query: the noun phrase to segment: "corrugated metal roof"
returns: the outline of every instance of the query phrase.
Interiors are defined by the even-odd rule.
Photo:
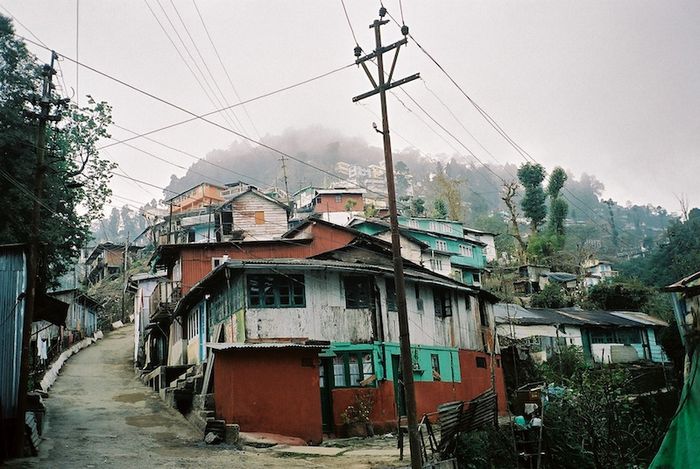
[[[16,416],[19,380],[21,364],[21,355],[25,300],[19,298],[27,289],[27,261],[26,246],[14,245],[10,246],[0,246],[0,319],[1,323],[0,328],[0,371],[0,417],[9,418]]]
[[[270,342],[268,343],[207,343],[207,347],[216,350],[254,349],[320,349],[328,347],[331,344],[326,344],[322,345],[318,344],[303,344],[287,342]]]
[[[663,320],[644,313],[631,311],[612,311],[611,314],[632,320],[645,324],[653,326],[660,326],[664,327],[669,326],[667,322]]]
[[[497,303],[494,307],[494,314],[497,323],[503,324],[511,323],[521,325],[551,325],[556,324],[586,326],[619,327],[664,326],[669,325],[664,321],[644,313],[631,311],[588,311],[577,308],[546,309],[528,308],[513,304]]]

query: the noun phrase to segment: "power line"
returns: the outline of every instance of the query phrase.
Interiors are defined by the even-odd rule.
[[[169,0],[171,5],[191,42],[194,47],[197,54],[223,100],[223,103],[228,107],[230,104],[209,67],[194,39],[175,4],[173,0]],[[248,133],[247,129],[245,128],[233,109],[228,109],[226,113],[230,113],[241,131]]]
[[[360,47],[353,27],[351,21],[350,21],[348,13],[344,0],[340,0],[345,16],[354,41],[357,47]]]
[[[231,108],[244,105],[303,85],[326,77],[349,68],[355,64],[348,64],[290,85],[253,97],[230,106]],[[99,149],[103,149],[159,132],[207,117],[224,111],[227,108],[221,108],[164,126],[145,132],[138,134],[133,137],[100,147]],[[161,99],[128,84],[89,67],[85,66],[95,72],[132,89],[137,92],[145,94],[153,99],[159,100]],[[25,37],[21,39],[27,40]]]
[[[195,79],[209,101],[214,106],[218,106],[210,94],[211,90],[207,90],[202,81],[192,68],[190,64],[181,53],[179,48],[168,32],[165,27],[149,4],[148,0],[144,0],[144,2],[160,27],[184,64]],[[227,123],[231,125],[224,113],[222,116]],[[172,23],[166,13],[166,17],[173,28]],[[160,7],[164,12],[162,5],[158,2]],[[179,36],[179,35],[175,29],[175,33]],[[186,52],[189,52],[185,47]],[[197,66],[196,62],[194,66]]]
[[[146,136],[141,136],[146,140],[150,141],[170,150],[180,153],[196,161],[205,163],[219,169],[225,170],[237,176],[241,177],[267,185],[268,181],[263,181],[252,176],[231,170],[231,169],[221,165],[219,165],[208,160],[204,157],[199,157],[186,151]],[[113,126],[131,133],[138,135],[138,133],[122,126],[112,123]],[[141,149],[120,140],[116,140],[121,143],[141,151]]]
[[[211,45],[220,64],[225,74],[237,100],[242,101],[235,86],[226,66],[224,64],[220,54],[212,38],[208,28],[198,7],[195,0],[191,0],[197,13]],[[242,106],[245,113],[258,138],[262,138],[246,107]]]
[[[409,33],[408,35],[420,49],[438,68],[469,102],[494,130],[526,160],[534,163],[539,164],[536,160],[513,139],[500,125],[495,119],[491,116],[474,100],[463,89],[434,57]],[[565,186],[564,189],[572,198],[582,204],[582,207],[572,202],[571,204],[585,212],[587,211],[607,223],[607,220],[601,215],[596,212]],[[398,25],[398,21],[389,13],[389,17]],[[603,230],[611,234],[607,227]],[[596,221],[589,216],[589,219],[595,223]]]

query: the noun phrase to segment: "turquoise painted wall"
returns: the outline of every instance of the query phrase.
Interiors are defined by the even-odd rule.
[[[414,381],[433,382],[431,354],[438,355],[441,381],[446,382],[461,382],[461,375],[457,348],[416,345],[411,348],[413,352],[412,357],[415,363],[416,357],[420,372],[414,373]],[[382,350],[382,345],[379,341],[372,344],[356,344],[335,342],[330,345],[330,352],[357,351],[367,351],[371,349],[373,354],[375,374],[378,380],[394,380],[391,362],[391,355],[400,355],[400,346],[396,343],[386,343],[384,346],[386,354],[386,363],[383,363],[384,357]]]
[[[431,249],[445,251],[445,249],[441,249],[437,247],[437,240],[444,241],[447,247],[446,251],[453,254],[450,259],[452,263],[479,269],[483,269],[486,264],[485,255],[482,246],[470,243],[468,240],[457,240],[441,236],[437,234],[426,233],[414,230],[408,230],[412,236],[429,245]],[[461,256],[460,245],[469,246],[472,250],[472,256]]]

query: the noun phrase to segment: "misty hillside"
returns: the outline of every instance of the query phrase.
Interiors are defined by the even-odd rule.
[[[394,160],[397,171],[397,195],[406,201],[408,184],[406,174],[411,181],[411,196],[425,200],[425,206],[430,210],[435,199],[441,197],[440,191],[432,178],[441,173],[458,189],[461,199],[462,221],[475,228],[493,231],[499,233],[507,231],[505,206],[501,198],[504,182],[517,181],[517,165],[513,164],[484,166],[467,161],[463,157],[442,154],[427,156],[414,149],[403,149],[394,152]],[[568,221],[571,243],[593,244],[613,257],[621,251],[631,254],[658,239],[672,217],[664,208],[638,205],[624,206],[614,202],[601,200],[604,186],[594,175],[569,173],[563,195],[569,204]],[[293,129],[276,136],[266,136],[262,142],[297,159],[309,163],[312,167],[285,157],[289,191],[293,193],[303,187],[311,185],[322,187],[333,183],[342,184],[343,177],[333,177],[335,166],[339,161],[362,166],[383,162],[382,149],[357,138],[349,138],[336,131],[319,126],[299,130]],[[281,155],[271,150],[244,142],[234,142],[229,148],[212,150],[205,159],[192,165],[183,177],[172,176],[164,199],[206,181],[223,184],[241,180],[263,188],[277,187],[284,189]],[[115,210],[96,230],[96,239],[119,239],[127,230],[124,226],[134,223],[136,214],[119,213]],[[620,235],[612,246],[612,233],[617,231]],[[523,192],[521,189],[515,200],[519,202]],[[137,223],[129,231],[143,224]]]

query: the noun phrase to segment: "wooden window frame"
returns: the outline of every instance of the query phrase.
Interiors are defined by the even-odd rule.
[[[346,306],[346,309],[368,309],[372,307],[372,300],[371,285],[369,280],[367,277],[355,276],[343,276],[343,283]],[[362,286],[363,283],[366,288],[366,293],[354,290]]]
[[[306,307],[306,301],[304,275],[300,274],[285,275],[275,274],[255,274],[247,276],[246,286],[246,290],[248,294],[248,307],[253,308],[302,308]],[[251,289],[258,285],[259,292],[255,292]]]
[[[360,383],[371,376],[375,374],[374,358],[372,350],[353,350],[351,351],[335,351],[336,357],[334,358],[332,370],[333,375],[330,382],[333,388],[357,388],[364,387]],[[336,359],[341,359],[343,366],[343,378],[344,384],[336,384],[336,376],[335,369]],[[352,380],[352,376],[350,370],[350,358],[354,356],[358,364],[358,375],[356,384],[351,384]],[[371,371],[364,371],[364,356],[369,355],[370,359]]]

